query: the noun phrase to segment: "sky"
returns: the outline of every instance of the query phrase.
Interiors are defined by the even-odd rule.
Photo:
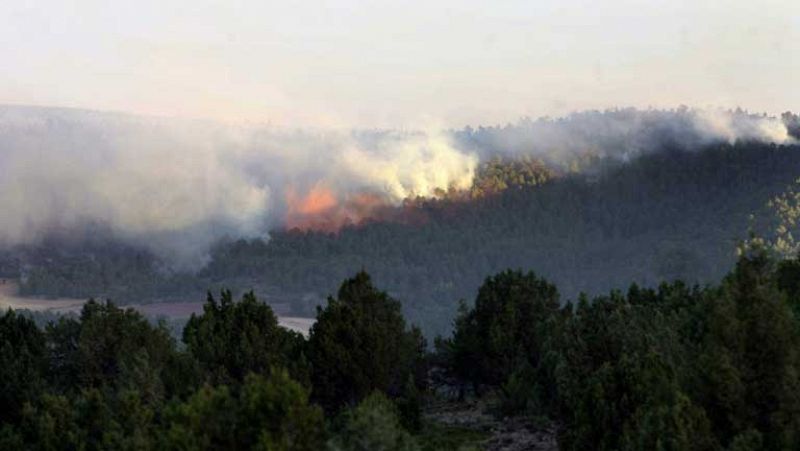
[[[150,0],[120,1],[13,0],[0,3],[0,103],[72,107],[157,115],[269,123],[283,126],[412,128],[476,126],[512,122],[523,116],[556,116],[579,110],[625,106],[665,108],[683,106],[745,109],[773,114],[800,108],[800,0],[659,1],[493,0],[318,1]]]

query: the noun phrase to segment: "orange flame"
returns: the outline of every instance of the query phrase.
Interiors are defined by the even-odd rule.
[[[289,215],[319,215],[336,208],[339,203],[333,191],[320,182],[313,186],[309,192],[305,196],[298,200],[295,193],[294,189],[287,190],[287,202],[289,206]]]
[[[285,224],[288,229],[315,230],[329,232],[336,232],[346,225],[357,224],[370,217],[374,211],[387,205],[386,201],[379,196],[368,193],[360,193],[344,196],[343,200],[339,199],[332,189],[323,182],[318,182],[303,196],[298,195],[294,187],[287,187],[286,194],[287,211]]]
[[[310,188],[305,195],[298,195],[297,190],[292,186],[287,187],[286,192],[287,213],[284,226],[288,229],[311,230],[334,233],[346,226],[355,226],[375,221],[380,222],[396,222],[420,224],[426,221],[426,216],[419,207],[412,202],[407,202],[400,206],[393,206],[387,196],[368,191],[338,195],[324,182],[318,182]]]

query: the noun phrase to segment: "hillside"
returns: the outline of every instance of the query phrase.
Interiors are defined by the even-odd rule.
[[[459,298],[468,298],[487,274],[510,267],[532,269],[558,283],[567,298],[575,298],[580,291],[595,294],[615,288],[625,289],[632,281],[649,287],[661,280],[678,278],[699,283],[715,282],[732,267],[735,241],[746,237],[751,213],[764,217],[766,202],[792,182],[800,171],[800,154],[797,147],[777,147],[758,144],[721,145],[698,152],[661,152],[608,170],[596,179],[579,176],[568,177],[536,187],[511,190],[470,202],[433,201],[417,206],[428,220],[420,225],[379,223],[345,229],[337,235],[309,232],[274,233],[268,244],[238,242],[219,249],[201,275],[213,281],[244,274],[264,279],[288,292],[326,294],[344,274],[366,267],[389,291],[402,300],[411,319],[424,324],[427,330],[445,328]]]
[[[198,301],[206,290],[232,286],[240,290],[252,289],[270,301],[290,304],[294,315],[309,315],[346,275],[363,268],[403,304],[407,316],[429,333],[447,331],[458,300],[470,296],[486,275],[509,267],[532,269],[558,284],[567,299],[573,299],[581,292],[597,294],[635,282],[649,287],[664,279],[680,278],[697,283],[716,282],[733,265],[735,241],[746,237],[751,214],[764,219],[767,200],[784,190],[800,173],[800,147],[746,142],[717,144],[694,150],[664,149],[624,162],[595,163],[598,171],[532,179],[537,183],[519,183],[491,195],[420,200],[403,205],[394,217],[413,215],[414,221],[370,221],[345,227],[337,233],[291,230],[274,230],[268,240],[231,240],[217,244],[206,267],[196,274],[166,271],[150,253],[128,246],[108,244],[99,232],[70,246],[53,243],[44,257],[41,248],[25,248],[23,293],[73,297],[104,296],[123,302],[167,300]]]

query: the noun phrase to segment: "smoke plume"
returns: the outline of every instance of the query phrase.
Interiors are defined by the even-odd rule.
[[[533,155],[554,166],[563,168],[577,158],[588,155],[615,160],[624,161],[644,153],[678,149],[685,150],[696,150],[715,143],[732,143],[738,140],[753,140],[781,144],[795,142],[797,138],[789,134],[786,113],[783,119],[741,111],[705,110],[682,107],[674,110],[638,110],[633,108],[580,112],[561,118],[522,119],[517,124],[495,127],[468,128],[455,133],[460,147],[476,151],[483,158],[492,155]]]
[[[533,155],[555,165],[565,165],[569,159],[586,153],[623,160],[641,153],[671,146],[690,148],[714,142],[753,139],[781,143],[794,139],[787,132],[788,120],[744,113],[694,110],[657,111],[619,110],[580,113],[560,119],[524,120],[515,125],[442,132],[292,130],[263,126],[157,118],[66,109],[0,106],[0,247],[36,242],[50,235],[101,224],[114,232],[116,238],[144,246],[181,269],[202,267],[211,244],[224,237],[261,237],[274,227],[314,228],[333,231],[344,224],[368,219],[374,210],[400,204],[407,197],[433,196],[442,189],[469,189],[479,160],[490,155]]]
[[[435,188],[468,187],[476,162],[475,157],[452,148],[445,137],[414,133],[378,132],[361,134],[333,131],[291,131],[262,126],[224,124],[201,121],[172,120],[74,110],[15,107],[3,107],[0,114],[0,244],[32,243],[55,231],[71,230],[95,223],[106,224],[121,238],[143,244],[158,254],[184,267],[199,267],[210,245],[222,237],[258,237],[290,219],[336,214],[331,226],[366,215],[370,203],[398,203],[408,195],[430,195]]]

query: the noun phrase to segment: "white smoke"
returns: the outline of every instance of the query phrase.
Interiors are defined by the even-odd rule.
[[[478,161],[476,154],[467,154],[454,148],[449,137],[439,134],[417,134],[393,137],[387,140],[380,152],[371,152],[359,146],[350,146],[342,155],[343,170],[350,172],[353,177],[359,177],[372,186],[379,186],[396,201],[418,196],[431,197],[436,194],[436,190],[452,188],[459,189],[470,188]]]
[[[484,128],[453,133],[372,131],[364,132],[277,129],[273,127],[144,117],[77,110],[24,107],[0,107],[0,246],[36,242],[53,231],[77,230],[89,224],[102,224],[119,237],[143,245],[180,268],[202,267],[211,244],[223,237],[263,237],[269,229],[283,223],[287,190],[302,192],[322,183],[340,195],[367,190],[397,202],[410,196],[429,196],[452,187],[466,190],[471,185],[479,155],[496,152],[536,155],[557,164],[587,152],[621,159],[669,145],[691,148],[711,142],[753,139],[781,143],[791,140],[781,119],[743,113],[681,109],[673,111],[618,110],[580,113],[561,119],[526,120],[515,126]]]
[[[579,112],[560,118],[524,119],[513,125],[494,127],[483,127],[456,132],[457,141],[461,147],[477,150],[482,157],[499,154],[522,154],[536,156],[555,166],[567,165],[576,158],[590,154],[594,156],[625,161],[643,153],[672,149],[698,149],[710,144],[722,142],[732,143],[738,140],[755,140],[780,144],[796,142],[787,132],[787,127],[780,118],[753,114],[738,110],[733,111],[693,109],[683,107],[673,110],[638,110],[633,108]]]
[[[61,110],[52,111],[9,108],[0,113],[0,241],[11,244],[35,241],[51,229],[71,229],[95,222],[105,224],[124,237],[142,239],[160,253],[184,257],[198,254],[159,238],[187,230],[200,239],[199,246],[204,247],[217,237],[201,232],[212,225],[245,236],[259,233],[262,227],[261,221],[269,202],[269,187],[250,180],[237,164],[235,152],[213,127],[183,122],[165,126],[157,120]]]
[[[730,143],[740,140],[755,140],[783,144],[792,142],[793,138],[789,135],[786,125],[778,118],[765,116],[749,115],[743,112],[732,112],[717,110],[705,110],[695,112],[699,124],[702,130],[706,130],[712,138],[718,137]]]
[[[465,187],[471,181],[476,159],[451,147],[445,138],[415,133],[374,133],[361,136],[350,132],[278,130],[268,127],[151,118],[74,110],[9,107],[0,108],[0,244],[34,243],[53,230],[73,230],[92,223],[106,224],[120,237],[142,243],[172,263],[187,268],[202,266],[210,244],[224,236],[241,237],[263,236],[270,227],[280,224],[286,187],[302,190],[323,180],[339,192],[370,190],[397,201],[411,194],[431,195],[436,188]]]

